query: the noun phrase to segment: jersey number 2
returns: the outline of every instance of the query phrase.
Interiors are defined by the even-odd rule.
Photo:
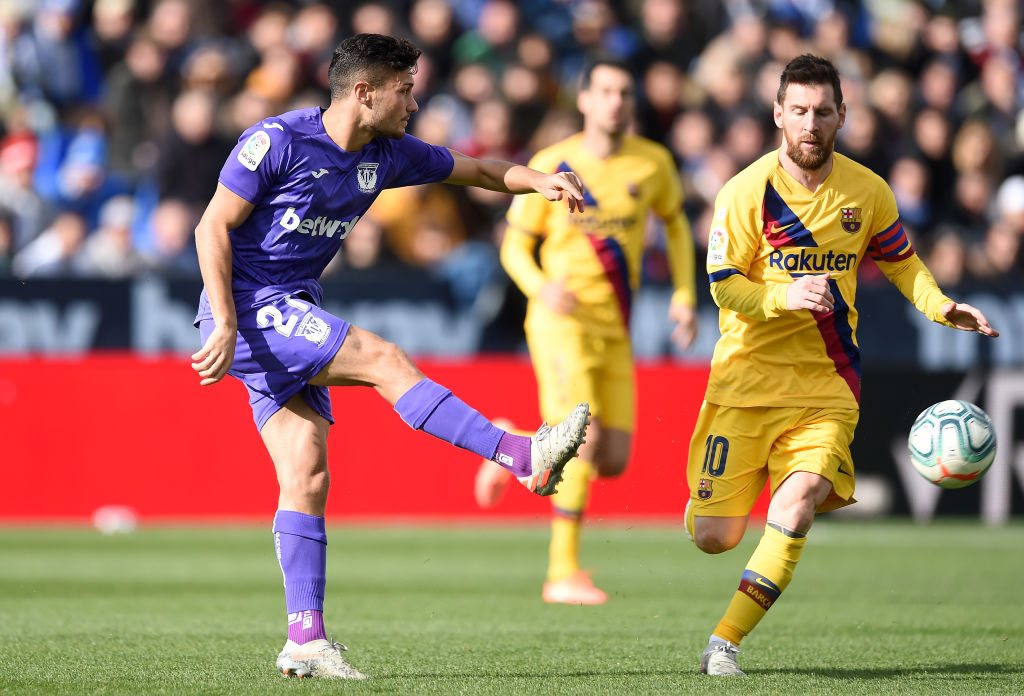
[[[261,308],[257,314],[257,323],[260,328],[265,328],[272,322],[275,330],[282,335],[286,337],[290,337],[299,319],[299,314],[294,314],[285,322],[281,311],[272,305],[268,305]],[[288,305],[304,313],[309,311],[310,306],[306,303],[286,295],[285,301]]]

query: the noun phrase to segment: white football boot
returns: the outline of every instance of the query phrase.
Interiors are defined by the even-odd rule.
[[[366,679],[370,676],[360,672],[350,665],[341,654],[347,647],[332,640],[318,639],[300,645],[291,640],[287,641],[276,661],[277,670],[285,677],[341,679]]]
[[[741,653],[738,648],[730,643],[720,642],[715,642],[708,645],[702,654],[700,664],[700,673],[716,676],[747,676],[739,667],[735,656]]]
[[[543,496],[549,496],[555,493],[556,485],[560,482],[565,464],[576,456],[578,448],[585,442],[586,427],[589,423],[589,404],[585,402],[577,405],[565,419],[553,427],[544,422],[531,439],[531,474],[516,478],[529,490]]]

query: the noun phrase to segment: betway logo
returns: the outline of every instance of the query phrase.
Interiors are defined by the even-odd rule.
[[[857,253],[838,254],[833,250],[828,251],[827,254],[817,254],[801,247],[799,254],[791,254],[785,255],[779,250],[773,251],[768,258],[769,266],[790,272],[806,273],[832,271],[844,271],[856,267]]]
[[[324,236],[332,238],[340,231],[338,239],[345,239],[360,218],[358,215],[347,221],[329,219],[325,217],[307,218],[299,218],[294,207],[290,207],[285,212],[281,220],[281,225],[286,229],[313,236]]]

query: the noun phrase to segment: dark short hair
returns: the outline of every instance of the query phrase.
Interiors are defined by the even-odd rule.
[[[786,66],[781,75],[779,88],[775,100],[781,105],[784,101],[789,84],[810,85],[832,85],[837,108],[843,104],[843,98],[838,70],[828,59],[823,58],[809,54],[803,54],[791,60]]]
[[[364,80],[375,86],[379,86],[395,73],[415,72],[415,66],[421,52],[413,43],[405,39],[377,34],[364,34],[355,35],[344,40],[335,48],[328,72],[328,83],[332,98],[341,98],[357,81]]]
[[[612,56],[599,56],[589,58],[582,71],[580,86],[581,91],[587,90],[590,86],[593,72],[598,67],[605,66],[620,70],[633,76],[633,71],[630,65],[625,61],[619,58]]]

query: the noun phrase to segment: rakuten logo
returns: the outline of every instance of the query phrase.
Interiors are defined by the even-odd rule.
[[[344,221],[336,219],[332,220],[325,217],[307,218],[299,218],[294,207],[289,207],[281,219],[281,225],[286,229],[313,236],[324,236],[332,238],[340,231],[338,238],[344,240],[361,217],[356,216],[350,220]]]
[[[837,253],[832,249],[825,254],[819,254],[802,249],[798,254],[789,254],[785,255],[779,250],[774,251],[768,256],[769,265],[780,270],[805,273],[829,271],[843,271],[855,268],[857,255],[852,253],[847,254]]]

